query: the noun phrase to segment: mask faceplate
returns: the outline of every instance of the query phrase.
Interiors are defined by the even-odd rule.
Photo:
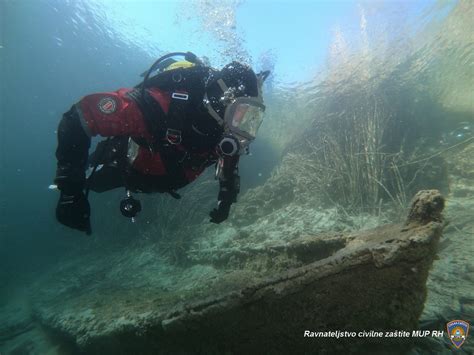
[[[265,109],[265,107],[260,99],[248,97],[238,97],[234,102],[227,106],[224,117],[224,121],[227,127],[231,132],[250,140],[254,139],[263,120],[263,116]]]

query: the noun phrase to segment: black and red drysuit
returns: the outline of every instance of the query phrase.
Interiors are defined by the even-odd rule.
[[[239,189],[238,163],[239,156],[226,156],[219,160],[218,144],[223,134],[223,129],[208,113],[203,105],[204,85],[202,80],[194,81],[191,75],[187,81],[184,75],[182,86],[168,89],[161,87],[151,87],[142,92],[138,89],[122,89],[112,92],[87,95],[64,114],[58,128],[57,171],[55,182],[61,194],[56,211],[57,219],[67,226],[90,233],[90,209],[84,189],[100,192],[123,186],[133,192],[168,192],[175,196],[175,191],[193,181],[208,167],[219,161],[222,169],[219,175],[220,188],[218,198],[218,207],[210,213],[211,222],[219,223],[227,219],[231,205],[236,199]],[[100,144],[90,157],[88,152],[91,144],[91,136],[112,137]],[[86,179],[85,170],[92,165],[99,167],[90,179]]]

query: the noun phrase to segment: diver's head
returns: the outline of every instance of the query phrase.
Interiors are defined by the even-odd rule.
[[[235,61],[224,66],[222,70],[215,74],[208,86],[206,91],[209,102],[212,107],[219,115],[223,120],[224,118],[225,110],[232,100],[238,97],[258,97],[258,86],[257,77],[253,70],[248,66]]]
[[[240,147],[246,147],[256,136],[259,127],[262,121],[265,108],[263,101],[261,90],[262,84],[270,72],[256,74],[249,66],[234,61],[226,66],[213,77],[211,81],[207,86],[205,104],[209,114],[214,118],[223,129],[227,143],[229,136],[233,136]]]

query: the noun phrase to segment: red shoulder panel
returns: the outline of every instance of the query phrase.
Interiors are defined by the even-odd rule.
[[[154,100],[158,102],[162,109],[165,114],[168,114],[171,98],[169,93],[165,91],[155,88],[150,88],[148,91],[151,96],[152,96]]]
[[[115,92],[93,94],[85,96],[77,105],[81,120],[85,129],[89,135],[93,136],[97,135],[106,136],[118,136],[127,135],[135,137],[143,137],[147,138],[149,136],[144,119],[136,103],[125,94],[131,89],[121,89]]]

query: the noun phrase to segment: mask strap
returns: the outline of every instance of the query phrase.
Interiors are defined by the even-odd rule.
[[[206,102],[205,106],[206,106],[207,109],[209,114],[220,124],[218,125],[223,125],[224,121],[219,115],[213,108],[208,98],[207,94],[205,94],[204,98],[204,102]]]
[[[219,86],[224,93],[229,89],[228,87],[222,79],[218,79],[217,82]]]

